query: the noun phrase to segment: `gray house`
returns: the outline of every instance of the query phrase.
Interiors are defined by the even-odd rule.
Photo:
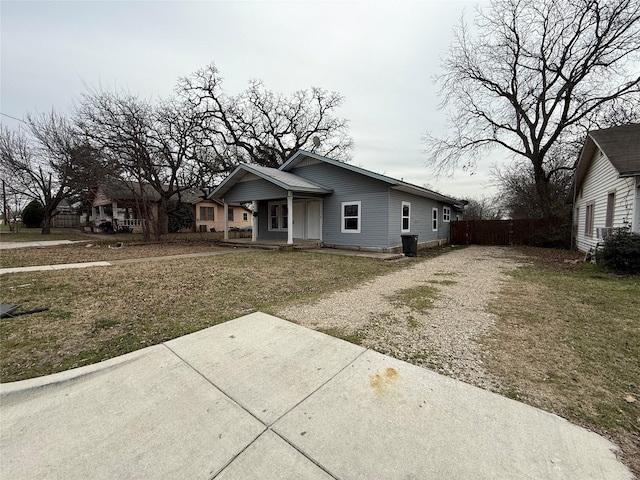
[[[402,235],[418,235],[418,245],[434,245],[448,242],[450,221],[460,214],[460,208],[455,200],[427,189],[312,153],[300,150],[278,169],[246,164],[241,164],[210,194],[210,198],[221,199],[225,205],[232,203],[252,203],[253,217],[253,241],[266,240],[277,240],[291,244],[298,240],[315,241],[322,246],[387,252],[398,251],[402,246]],[[228,229],[225,225],[225,238]]]

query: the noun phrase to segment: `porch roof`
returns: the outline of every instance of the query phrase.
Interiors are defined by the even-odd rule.
[[[332,193],[333,190],[305,179],[292,173],[273,168],[247,164],[241,164],[206,198],[213,199],[223,198],[226,192],[237,183],[243,180],[249,175],[254,175],[278,186],[283,189],[297,193],[308,193],[325,194]]]

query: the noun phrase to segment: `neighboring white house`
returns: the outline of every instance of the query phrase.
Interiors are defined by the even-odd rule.
[[[595,248],[613,228],[623,228],[640,233],[640,123],[589,132],[578,161],[572,186],[567,202],[573,204],[573,221],[577,248],[585,253],[591,248]]]

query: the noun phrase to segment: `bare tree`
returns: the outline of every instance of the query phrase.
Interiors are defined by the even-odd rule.
[[[640,49],[640,5],[638,0],[542,0],[534,2],[526,0],[493,0],[488,11],[478,10],[474,22],[479,38],[474,38],[472,31],[464,22],[455,32],[455,39],[443,64],[444,72],[438,79],[444,99],[441,107],[450,109],[449,124],[450,134],[444,138],[425,134],[429,163],[441,173],[458,168],[475,169],[479,158],[490,148],[499,147],[530,164],[542,215],[548,217],[553,216],[550,183],[557,171],[573,169],[576,156],[564,163],[553,158],[553,147],[569,139],[583,136],[589,127],[607,122],[609,126],[627,117],[616,112],[637,108],[640,98],[640,75],[637,67]]]
[[[158,238],[168,232],[168,219],[167,208],[172,197],[179,197],[181,192],[200,185],[202,159],[207,157],[200,136],[202,132],[197,114],[185,104],[175,99],[160,101],[155,104],[124,92],[93,91],[84,93],[77,108],[76,121],[86,140],[110,160],[115,178],[119,178],[125,186],[129,186],[139,208],[139,214],[146,220],[144,233],[147,239],[150,234],[147,223],[154,223],[153,231]],[[147,187],[151,188],[158,200],[157,216],[148,207]]]
[[[51,113],[38,116],[27,116],[26,129],[11,130],[3,125],[0,129],[0,170],[6,183],[7,195],[22,195],[40,202],[44,208],[44,217],[41,234],[50,234],[52,220],[57,213],[57,209],[61,202],[75,194],[78,190],[77,175],[77,165],[82,163],[82,158],[85,154],[81,142],[66,118],[52,111]]]
[[[464,210],[464,220],[499,220],[503,218],[503,212],[498,201],[494,198],[483,196],[479,198],[472,198],[466,199],[467,203]]]
[[[272,167],[278,167],[288,160],[298,149],[305,149],[345,161],[350,160],[353,143],[348,133],[348,123],[346,119],[334,116],[334,111],[342,105],[344,99],[340,94],[313,87],[309,90],[300,90],[288,97],[268,91],[260,81],[251,81],[248,89],[235,96],[228,96],[222,88],[222,78],[213,63],[191,75],[179,80],[177,90],[194,111],[199,112],[202,125],[209,135],[218,172],[229,172],[240,162],[252,163]]]
[[[499,193],[496,197],[496,202],[505,214],[511,219],[536,218],[544,217],[543,208],[536,190],[535,177],[532,167],[523,159],[517,159],[516,161],[501,168],[494,168],[491,172]],[[557,168],[554,173],[549,176],[548,191],[552,216],[560,218],[569,218],[571,207],[565,204],[566,196],[572,180],[572,171]],[[567,157],[552,157],[561,163]]]

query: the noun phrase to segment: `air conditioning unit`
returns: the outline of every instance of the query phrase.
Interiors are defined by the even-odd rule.
[[[596,230],[596,234],[598,238],[604,239],[609,236],[612,232],[612,227],[597,227]]]

